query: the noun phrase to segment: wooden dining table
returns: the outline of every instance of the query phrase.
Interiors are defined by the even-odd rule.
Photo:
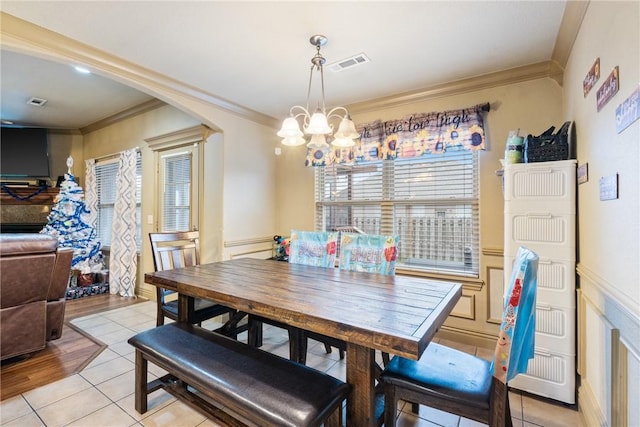
[[[346,381],[352,385],[352,391],[347,401],[347,426],[375,426],[381,413],[380,400],[376,398],[376,350],[418,360],[461,296],[461,284],[400,275],[392,276],[294,264],[272,260],[238,258],[230,260],[145,274],[145,283],[175,290],[180,294],[180,320],[187,320],[186,308],[189,297],[205,298],[246,313],[264,317],[305,330],[316,332],[343,340],[347,343],[346,362]]]

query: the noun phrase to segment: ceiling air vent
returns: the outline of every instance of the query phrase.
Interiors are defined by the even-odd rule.
[[[45,99],[33,97],[27,101],[27,104],[34,106],[42,107],[43,105],[47,103],[47,100]]]
[[[337,72],[360,65],[366,63],[370,62],[369,58],[363,53],[361,53],[348,58],[347,58],[331,64],[327,65],[328,69],[333,72]]]

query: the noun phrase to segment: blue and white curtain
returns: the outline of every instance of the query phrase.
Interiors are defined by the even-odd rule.
[[[92,226],[95,230],[97,228],[98,210],[98,201],[95,166],[95,159],[89,159],[85,161],[85,204],[89,212],[87,220],[88,224]]]
[[[137,263],[136,232],[136,167],[137,149],[123,151],[120,155],[118,170],[116,180],[116,191],[112,229],[112,239],[110,257],[110,293],[128,297],[135,297],[135,290]]]

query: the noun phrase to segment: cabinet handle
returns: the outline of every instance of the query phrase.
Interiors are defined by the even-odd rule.
[[[551,219],[553,216],[552,214],[548,212],[544,213],[535,213],[529,212],[525,215],[528,217],[534,217]]]
[[[548,304],[541,303],[537,303],[536,305],[536,309],[544,310],[546,311],[550,311],[552,310],[552,306]]]
[[[533,168],[528,171],[531,173],[538,173],[549,174],[553,172],[554,170],[551,168]]]
[[[536,347],[535,346],[534,352],[535,354],[548,357],[551,357],[551,353],[547,350],[542,348]]]

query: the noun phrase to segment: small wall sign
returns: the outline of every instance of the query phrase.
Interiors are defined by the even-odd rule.
[[[603,201],[609,200],[613,200],[618,198],[618,174],[608,175],[610,176],[601,177],[599,184],[600,190],[600,200]]]
[[[598,80],[600,76],[600,58],[598,57],[585,77],[583,81],[583,94],[585,98]]]
[[[597,92],[597,111],[600,111],[608,102],[619,90],[619,68],[620,67],[616,66],[611,73],[604,82]]]
[[[588,182],[588,163],[584,163],[577,168],[577,180],[578,184],[582,184]]]
[[[631,95],[616,108],[616,127],[617,133],[620,133],[634,122],[640,117],[640,84]]]

